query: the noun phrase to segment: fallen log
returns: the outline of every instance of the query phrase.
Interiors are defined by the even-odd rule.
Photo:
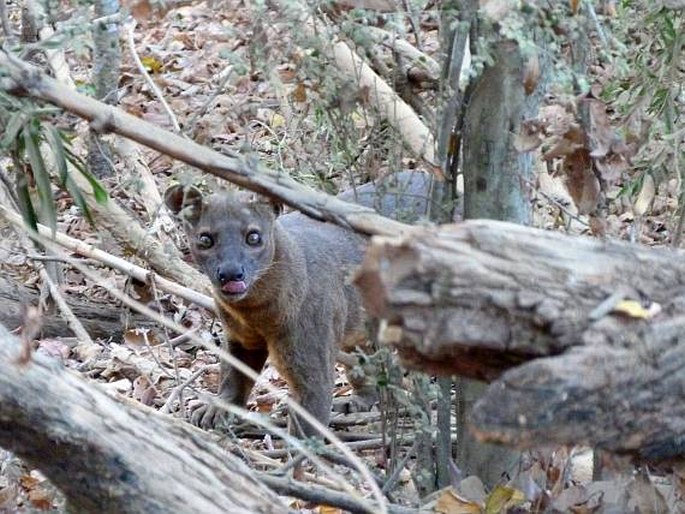
[[[91,337],[105,339],[121,337],[127,327],[138,328],[153,327],[155,323],[144,317],[130,312],[126,309],[105,299],[97,300],[91,297],[84,299],[75,295],[65,294],[65,298],[74,313]],[[37,305],[39,301],[39,290],[11,279],[8,275],[0,275],[0,324],[13,330],[23,324],[23,308],[28,305]],[[40,337],[50,337],[69,336],[73,335],[67,323],[56,309],[41,315],[41,324]]]
[[[356,280],[370,314],[384,320],[380,339],[397,347],[406,364],[431,373],[454,374],[494,381],[474,409],[472,424],[480,439],[527,447],[547,443],[582,443],[646,460],[665,460],[685,454],[685,279],[685,253],[668,249],[650,249],[621,242],[575,237],[496,221],[469,221],[461,224],[417,230],[398,238],[374,238]]]
[[[281,513],[289,511],[276,495],[253,476],[247,466],[213,442],[211,436],[189,425],[141,407],[126,405],[42,355],[27,355],[21,344],[0,326],[0,425],[0,444],[43,472],[66,495],[70,512],[133,513],[203,512]]]

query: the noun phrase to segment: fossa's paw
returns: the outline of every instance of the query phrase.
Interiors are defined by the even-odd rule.
[[[210,400],[209,402],[199,401],[189,407],[191,408],[190,420],[193,425],[206,430],[217,428],[226,428],[229,424],[231,415],[224,409]],[[220,397],[216,397],[217,402]]]

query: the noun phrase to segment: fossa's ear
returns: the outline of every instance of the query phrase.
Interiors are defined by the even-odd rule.
[[[193,225],[198,221],[202,213],[203,199],[203,195],[201,191],[193,186],[188,187],[180,185],[175,185],[168,188],[164,194],[164,201],[167,208],[175,215],[181,219]]]
[[[261,195],[256,194],[251,196],[250,202],[255,208],[261,212],[270,214],[276,217],[280,216],[283,212],[283,204],[279,200]]]
[[[279,200],[274,199],[270,198],[267,202],[270,206],[276,217],[280,216],[283,212],[284,211],[284,207],[283,203]]]

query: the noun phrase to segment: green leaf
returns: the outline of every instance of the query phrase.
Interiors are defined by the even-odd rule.
[[[96,178],[89,172],[85,168],[79,171],[84,175],[91,185],[96,202],[102,205],[106,204],[108,200],[108,193]]]
[[[17,180],[17,190],[19,205],[22,216],[28,225],[35,231],[37,231],[37,216],[31,200],[28,185],[28,181],[25,175],[21,174]]]
[[[47,141],[54,155],[57,168],[59,175],[60,183],[65,186],[69,174],[65,149],[60,136],[60,131],[50,124],[47,126],[46,137]]]
[[[665,11],[662,17],[662,21],[664,22],[664,29],[662,33],[663,38],[666,45],[669,46],[673,43],[677,36],[677,33],[670,13]]]
[[[41,211],[45,216],[47,224],[54,233],[56,230],[56,212],[51,187],[50,179],[42,156],[39,147],[40,136],[35,125],[33,126],[25,126],[22,133],[27,159],[31,166],[41,204]]]
[[[104,205],[108,202],[108,193],[100,183],[97,178],[90,173],[81,159],[67,148],[67,158],[72,165],[86,178],[92,187],[92,191],[97,203]]]
[[[92,214],[88,206],[84,196],[81,190],[75,183],[69,174],[66,179],[65,186],[70,195],[83,214],[84,216],[91,226],[94,226],[95,224]]]
[[[15,113],[8,122],[4,132],[5,132],[0,143],[0,148],[8,148],[13,145],[18,136],[18,134],[21,130],[25,122],[25,118],[23,113]]]
[[[64,48],[65,43],[64,38],[54,38],[56,39],[45,40],[40,42],[40,47],[44,49],[55,49],[55,50]]]

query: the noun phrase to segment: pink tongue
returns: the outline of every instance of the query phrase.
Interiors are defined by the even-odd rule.
[[[236,294],[242,293],[246,291],[246,285],[244,281],[227,281],[222,287],[222,291],[227,293]]]

